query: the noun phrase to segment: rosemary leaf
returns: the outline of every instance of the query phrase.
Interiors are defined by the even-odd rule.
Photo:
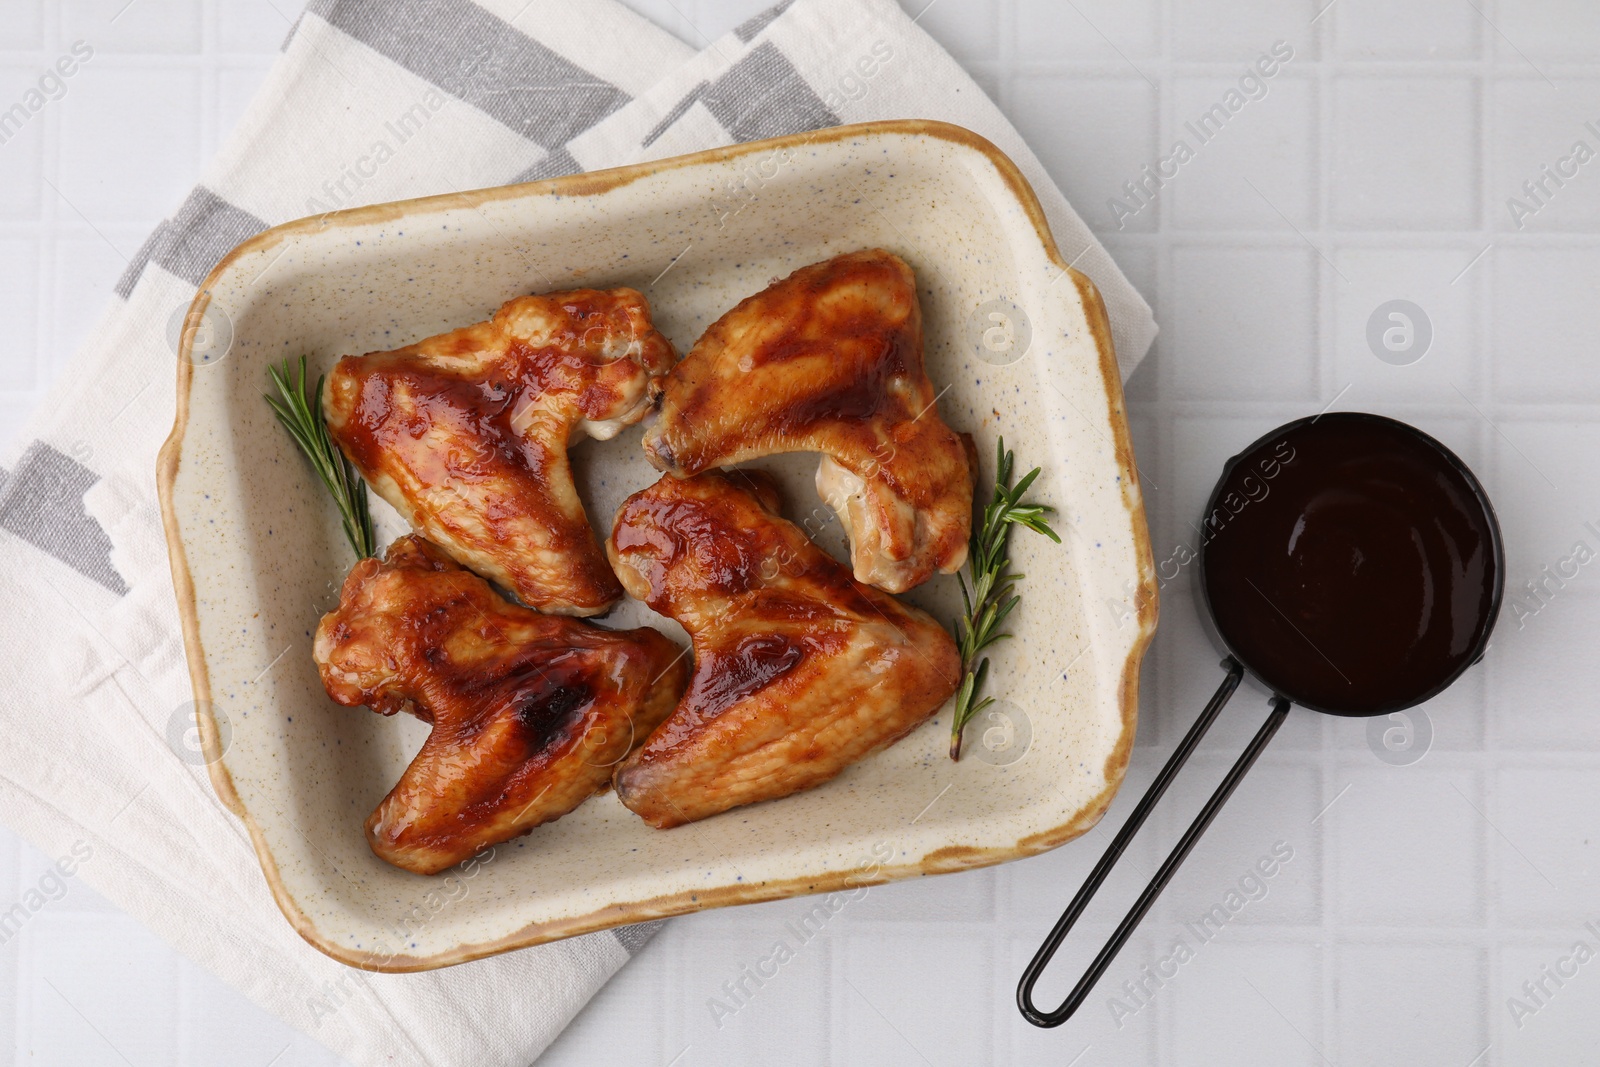
[[[375,539],[365,486],[359,475],[333,442],[322,413],[322,397],[325,379],[319,376],[313,388],[307,388],[307,359],[301,356],[297,373],[293,372],[287,358],[281,367],[270,367],[269,371],[279,396],[265,395],[276,417],[293,438],[332,497],[340,513],[343,532],[359,559],[377,555]]]
[[[958,646],[962,660],[963,680],[957,689],[950,748],[952,761],[960,758],[964,726],[993,703],[994,697],[979,698],[988,673],[989,659],[977,657],[985,648],[1012,636],[1000,629],[1021,599],[1013,590],[1024,575],[1009,571],[1007,540],[1011,526],[1020,526],[1046,536],[1059,545],[1060,538],[1048,523],[1053,507],[1023,502],[1022,498],[1041,473],[1041,468],[1034,468],[1013,485],[1014,457],[1001,438],[996,445],[996,481],[991,500],[984,508],[969,545],[968,572],[959,576],[965,612],[958,626]]]

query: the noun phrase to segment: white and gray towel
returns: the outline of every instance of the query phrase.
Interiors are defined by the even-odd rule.
[[[8,650],[0,665],[0,818],[201,965],[355,1064],[523,1066],[536,1057],[591,995],[654,932],[647,926],[594,934],[421,975],[378,975],[349,970],[301,942],[272,902],[243,827],[219,805],[191,744],[192,706],[154,486],[155,454],[172,425],[175,329],[204,275],[233,245],[271,225],[332,209],[548,177],[847,122],[912,117],[954,121],[986,136],[1014,158],[1037,189],[1063,252],[1098,284],[1107,302],[1124,375],[1143,357],[1155,331],[1149,309],[1067,204],[1012,127],[954,62],[890,0],[791,0],[752,19],[699,53],[610,0],[312,0],[259,94],[197,187],[141,248],[108,309],[0,467],[0,625]]]

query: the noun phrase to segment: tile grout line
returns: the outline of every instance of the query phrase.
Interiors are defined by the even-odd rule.
[[[1492,244],[1490,252],[1506,249],[1533,251],[1567,250],[1590,251],[1600,236],[1600,223],[1580,223],[1559,231],[1486,231],[1478,223],[1475,227],[1408,232],[1406,238],[1408,246],[1422,251],[1444,251],[1461,254],[1463,266],[1484,252],[1485,245]],[[1094,231],[1098,240],[1110,246],[1156,248],[1166,239],[1187,246],[1209,245],[1273,251],[1306,247],[1302,239],[1291,232],[1242,227],[1218,228],[1197,225],[1188,227],[1173,227],[1164,234],[1152,230]],[[1393,248],[1394,232],[1375,229],[1347,228],[1335,230],[1340,247],[1381,252]],[[52,228],[42,218],[0,218],[0,235],[19,238],[42,237]],[[99,222],[100,229],[136,243],[154,224],[149,219],[121,218]],[[66,211],[55,228],[83,236],[94,235],[89,224]],[[1486,264],[1479,260],[1461,274],[1481,274]]]
[[[1479,65],[1479,114],[1480,236],[1487,244],[1495,239],[1489,173],[1495,123],[1493,103],[1498,97],[1498,87],[1494,87],[1492,49],[1498,52],[1497,43],[1484,19],[1477,21]],[[1490,890],[1487,851],[1478,867],[1479,892],[1485,896],[1485,950],[1479,954],[1484,1030],[1481,1036],[1491,1050],[1477,1062],[1484,1067],[1490,1067],[1500,1058],[1492,1051],[1502,1038],[1502,1022],[1492,994],[1502,958],[1498,904]],[[1474,390],[1492,407],[1494,369],[1488,360],[1493,327],[1492,303],[1497,255],[1491,250],[1469,278],[1476,296],[1475,318],[1477,327],[1473,341]],[[1491,713],[1489,680],[1485,677],[1480,688],[1480,749],[1490,753],[1489,743],[1496,734]],[[1480,418],[1473,427],[1479,450],[1486,462],[1503,451],[1495,448],[1490,428]],[[1491,475],[1499,483],[1500,463],[1497,457],[1490,463]],[[1498,0],[1484,0],[1498,18]],[[1485,849],[1496,847],[1484,832]],[[1499,873],[1493,875],[1493,888],[1498,889]],[[1485,663],[1485,674],[1493,664]]]
[[[1345,13],[1336,6],[1315,20],[1312,45],[1314,49],[1316,106],[1314,110],[1316,157],[1311,163],[1309,180],[1315,182],[1316,228],[1319,244],[1328,247],[1331,263],[1315,263],[1316,276],[1323,281],[1315,301],[1318,319],[1315,379],[1319,398],[1327,396],[1340,387],[1335,380],[1338,359],[1336,331],[1339,296],[1336,279],[1328,275],[1330,265],[1337,273],[1337,262],[1344,257],[1344,244],[1333,220],[1332,185],[1327,179],[1334,158],[1335,116],[1335,98],[1332,56],[1337,54],[1337,28]]]
[[[12,1020],[10,1047],[0,1051],[4,1063],[9,1067],[23,1061],[21,1043],[23,1017],[22,998],[23,963],[25,947],[19,943],[17,952],[8,954],[6,965],[11,969],[12,977],[10,1013]],[[15,876],[12,888],[12,899],[20,899],[22,892],[22,878],[23,844],[21,839],[13,835],[11,849]]]
[[[1475,21],[1478,57],[1478,78],[1480,86],[1478,144],[1481,191],[1479,238],[1487,245],[1496,239],[1490,200],[1488,172],[1495,129],[1493,103],[1498,94],[1491,92],[1498,43],[1485,19]],[[1492,408],[1493,381],[1494,373],[1487,356],[1492,349],[1494,281],[1497,257],[1491,250],[1468,277],[1474,297],[1473,390],[1486,408]],[[1494,484],[1504,484],[1500,456],[1503,450],[1496,448],[1491,428],[1480,418],[1473,427],[1473,439]],[[1489,681],[1486,676],[1480,688],[1480,750],[1499,751],[1488,747],[1497,735],[1491,714]],[[1492,1011],[1488,1013],[1491,1042],[1497,1037],[1495,1015]],[[1497,0],[1489,0],[1492,11],[1497,5]],[[1493,665],[1485,663],[1486,675]]]
[[[54,270],[59,244],[60,197],[46,184],[39,191],[41,232],[34,247],[37,258],[34,271],[36,324],[33,331],[36,347],[32,364],[30,406],[34,411],[45,393],[51,368],[45,354],[58,349],[54,308]],[[62,108],[53,106],[42,117],[39,141],[39,175],[59,186]],[[60,5],[46,4],[41,36],[43,49],[33,57],[35,69],[44,65],[59,46],[63,37]]]
[[[1317,952],[1320,1010],[1317,1014],[1319,1046],[1338,1063],[1340,1051],[1336,1013],[1338,930],[1333,904],[1336,897],[1337,847],[1329,824],[1321,822],[1325,807],[1311,826],[1319,865],[1318,908],[1323,949]],[[1317,24],[1316,133],[1317,156],[1311,165],[1316,189],[1319,240],[1333,232],[1333,184],[1328,178],[1335,157],[1336,113],[1333,66],[1338,47],[1338,28],[1346,13],[1337,9],[1327,11]],[[1322,325],[1318,338],[1319,372],[1319,394],[1326,395],[1335,388],[1337,299],[1330,284],[1317,303]],[[1327,756],[1332,740],[1332,722],[1320,723],[1321,758],[1318,779],[1325,797],[1337,790],[1335,770]],[[1344,258],[1343,241],[1329,247],[1336,258]],[[1319,274],[1327,278],[1326,264],[1316,264]]]
[[[34,243],[34,314],[38,317],[33,332],[36,348],[31,365],[30,410],[35,410],[43,393],[44,355],[53,345],[54,316],[48,313],[51,298],[47,265],[54,261],[55,227],[59,211],[57,200],[41,182],[39,192],[40,239]],[[28,1062],[33,1056],[33,1050],[24,1038],[25,1027],[33,1021],[34,1011],[25,1008],[24,977],[35,969],[34,936],[23,936],[13,957],[15,981],[13,986],[11,1011],[13,1022],[10,1056],[13,1063]],[[43,177],[59,181],[59,167],[55,165],[60,139],[59,108],[52,108],[43,116],[38,149],[38,173]],[[34,67],[41,65],[60,40],[60,6],[41,4],[42,12],[38,52],[34,54]],[[22,860],[22,847],[20,837],[12,850],[17,860],[17,890],[20,899]],[[36,982],[27,982],[27,991],[35,992]]]
[[[1491,246],[1497,238],[1491,192],[1495,100],[1499,97],[1493,79],[1494,64],[1491,49],[1498,54],[1498,45],[1487,22],[1480,18],[1476,25],[1478,36],[1479,70],[1474,80],[1477,124],[1477,168],[1480,248]],[[1492,1051],[1500,1039],[1500,1014],[1494,1009],[1492,992],[1500,956],[1498,942],[1502,933],[1497,891],[1502,876],[1489,870],[1490,849],[1497,855],[1503,852],[1487,831],[1498,822],[1490,822],[1490,827],[1478,826],[1483,852],[1474,870],[1487,951],[1476,952],[1485,1025],[1481,1036]],[[1491,249],[1469,275],[1475,306],[1476,328],[1471,342],[1475,392],[1486,409],[1493,409],[1493,370],[1487,359],[1493,323],[1495,252]],[[1497,751],[1486,747],[1493,731],[1487,677],[1477,686],[1480,714],[1479,750],[1487,753]],[[1489,813],[1483,820],[1498,819],[1487,785],[1491,770],[1474,768],[1467,773],[1479,799]],[[1488,459],[1495,445],[1491,427],[1479,418],[1473,428],[1480,455]],[[1486,1066],[1498,1058],[1491,1050],[1477,1062]],[[1498,474],[1498,461],[1491,468]]]
[[[1475,105],[1477,109],[1477,170],[1480,235],[1487,248],[1496,238],[1491,198],[1494,103],[1499,95],[1492,76],[1501,48],[1487,17],[1477,20],[1478,70],[1475,80]],[[1492,1009],[1492,989],[1499,953],[1496,942],[1501,929],[1497,894],[1489,891],[1501,882],[1499,873],[1489,874],[1488,850],[1502,851],[1481,826],[1483,849],[1482,861],[1475,866],[1478,896],[1483,902],[1483,917],[1490,950],[1479,957],[1481,989],[1485,1008],[1485,1037],[1492,1049],[1501,1036],[1499,1014]],[[1475,376],[1474,391],[1486,409],[1494,410],[1494,370],[1486,358],[1493,324],[1494,277],[1497,256],[1491,250],[1472,278],[1477,326],[1472,343],[1472,366]],[[1480,687],[1480,746],[1486,746],[1493,730],[1487,678]],[[1487,458],[1491,449],[1501,454],[1482,419],[1474,427],[1480,454]],[[1488,771],[1470,774],[1480,800],[1489,811]],[[1498,0],[1481,0],[1497,20],[1500,14]],[[1493,465],[1494,474],[1500,474],[1498,460]]]
[[[201,147],[200,172],[215,157],[221,146],[220,113],[220,70],[217,63],[219,44],[218,8],[215,0],[205,0],[202,8],[200,85],[199,142]]]
[[[1487,22],[1480,18],[1475,25],[1478,36],[1478,68],[1474,76],[1475,100],[1477,123],[1477,173],[1478,235],[1482,242],[1479,247],[1492,246],[1496,237],[1490,190],[1491,176],[1489,172],[1493,141],[1492,102],[1496,94],[1492,93],[1495,39]],[[1493,324],[1485,293],[1492,299],[1492,282],[1486,281],[1495,264],[1495,254],[1491,249],[1470,279],[1479,298],[1475,310],[1478,326],[1472,344],[1473,349],[1471,365],[1475,376],[1474,391],[1487,406],[1490,402],[1492,370],[1484,364],[1485,340]],[[1480,442],[1488,439],[1480,426]]]
[[[1177,0],[1161,0],[1157,8],[1160,64],[1157,99],[1158,125],[1164,124],[1170,145],[1176,123],[1177,94],[1174,68]],[[1175,277],[1173,260],[1171,196],[1156,203],[1155,227],[1158,243],[1158,302],[1164,316],[1170,318],[1174,306],[1173,291]],[[1163,461],[1169,457],[1170,419],[1167,413],[1167,403],[1175,384],[1175,367],[1158,352],[1156,403],[1162,435]],[[1177,1026],[1167,1002],[1156,1003],[1152,1042],[1157,1054],[1157,1062],[1171,1062],[1177,1045]],[[1160,761],[1157,766],[1164,765],[1176,743],[1165,745],[1167,732],[1164,724],[1155,737]],[[1180,519],[1176,514],[1177,500],[1169,498],[1164,503],[1170,514],[1169,528],[1175,529]],[[1173,900],[1169,898],[1154,909],[1158,918],[1172,913]],[[1163,827],[1169,820],[1159,816],[1154,820],[1155,828]],[[1164,691],[1158,665],[1158,691]],[[1142,941],[1139,945],[1147,947],[1150,942]]]
[[[1481,1035],[1492,1048],[1500,1037],[1498,1030],[1500,1015],[1494,1008],[1492,993],[1496,971],[1492,969],[1492,961],[1499,958],[1498,944],[1502,934],[1498,893],[1503,878],[1499,868],[1490,871],[1490,849],[1498,857],[1504,852],[1488,832],[1499,825],[1500,814],[1491,800],[1492,791],[1487,788],[1491,770],[1469,771],[1469,777],[1487,814],[1475,828],[1481,836],[1482,850],[1479,862],[1474,865],[1477,881],[1477,889],[1482,906],[1481,921],[1488,936],[1484,939],[1489,951],[1477,953],[1480,972],[1479,991],[1483,1001],[1486,1033]],[[1486,1062],[1492,1064],[1496,1057],[1490,1056]]]

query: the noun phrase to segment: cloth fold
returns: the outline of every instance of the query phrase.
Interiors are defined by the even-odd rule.
[[[1156,331],[1149,310],[1063,198],[1015,131],[959,66],[889,0],[790,0],[751,19],[699,53],[610,0],[311,0],[258,95],[196,188],[136,254],[109,308],[12,448],[0,456],[0,601],[12,653],[0,661],[0,817],[50,856],[83,856],[75,874],[199,964],[354,1064],[521,1066],[531,1061],[658,925],[603,932],[429,973],[376,975],[345,968],[302,942],[273,904],[244,827],[217,802],[193,738],[193,710],[154,483],[155,455],[173,423],[174,336],[198,284],[229,248],[270,225],[334,209],[566,174],[845,122],[890,118],[940,118],[978,131],[1013,157],[1036,188],[1063,252],[1102,289],[1125,376],[1145,353]]]

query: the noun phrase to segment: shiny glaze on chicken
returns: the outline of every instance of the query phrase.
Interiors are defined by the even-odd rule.
[[[340,360],[329,379],[324,405],[331,434],[373,488],[420,532],[465,566],[515,592],[525,604],[545,612],[586,616],[603,612],[621,595],[576,493],[567,455],[569,443],[585,434],[605,440],[642,418],[652,403],[656,379],[669,370],[676,356],[668,340],[654,329],[644,297],[630,289],[572,291],[513,299],[486,322],[433,337],[409,347]]]
[[[338,704],[367,706],[386,715],[404,709],[432,724],[432,732],[400,780],[365,822],[369,845],[382,860],[415,873],[432,874],[573,810],[607,783],[617,763],[670,712],[686,684],[689,671],[685,651],[653,629],[609,631],[576,619],[544,615],[504,600],[481,578],[460,568],[435,547],[412,534],[391,544],[383,560],[360,561],[344,582],[339,607],[320,620],[313,650],[326,691]]]
[[[850,573],[779,514],[776,487],[759,472],[734,471],[681,479],[668,476],[626,500],[619,512],[607,550],[628,593],[682,624],[692,638],[696,669],[677,710],[617,770],[615,782],[620,801],[655,827],[666,828],[819,785],[862,758],[898,740],[938,710],[957,688],[960,669],[957,647],[942,627],[927,615],[851,578]]]
[[[879,248],[842,255],[801,269],[737,305],[710,327],[665,382],[661,414],[643,438],[647,457],[656,468],[683,477],[775,453],[813,451],[825,454],[817,473],[818,492],[834,508],[851,539],[855,579],[894,593],[913,588],[936,572],[953,573],[965,562],[970,531],[974,475],[965,444],[938,416],[936,392],[924,369],[921,313],[911,269],[897,257]]]

